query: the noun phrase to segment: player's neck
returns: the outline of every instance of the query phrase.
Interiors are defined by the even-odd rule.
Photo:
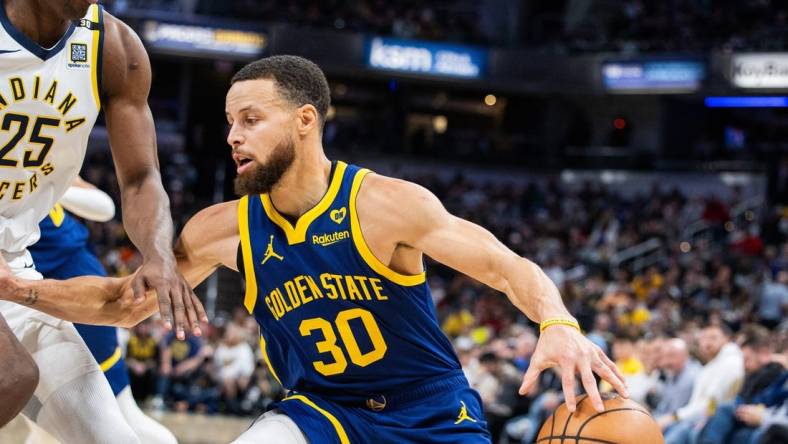
[[[313,152],[309,154],[303,152],[297,158],[288,171],[270,193],[271,200],[279,212],[292,217],[299,217],[316,205],[322,198],[328,189],[331,172],[331,163],[322,150],[303,150]]]
[[[66,32],[70,24],[69,20],[58,16],[55,12],[41,4],[38,0],[0,0],[5,8],[6,14],[13,26],[26,36],[44,48],[50,48],[56,44],[63,36]]]

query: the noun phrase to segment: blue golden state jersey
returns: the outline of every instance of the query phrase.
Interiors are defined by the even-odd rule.
[[[55,270],[73,260],[75,254],[88,247],[89,232],[87,228],[62,208],[61,204],[56,204],[47,217],[38,224],[41,232],[41,238],[30,249],[37,270],[45,276],[49,275]],[[102,267],[100,271],[85,274],[105,275]]]
[[[333,166],[328,189],[321,201],[293,224],[278,212],[267,194],[243,197],[239,202],[238,214],[244,272],[246,280],[245,306],[260,324],[263,356],[275,377],[289,390],[318,394],[339,401],[351,401],[392,392],[424,380],[454,373],[461,368],[450,343],[439,327],[425,274],[405,275],[393,271],[373,256],[362,235],[355,206],[357,193],[368,170],[337,161]]]

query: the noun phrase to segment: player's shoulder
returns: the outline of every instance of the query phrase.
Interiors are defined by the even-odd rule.
[[[362,222],[372,223],[403,234],[423,226],[442,214],[442,205],[435,195],[424,187],[413,182],[380,174],[372,173],[365,177],[357,197],[357,212]]]
[[[104,43],[105,53],[107,49],[119,49],[123,50],[131,41],[137,41],[141,45],[136,33],[129,25],[113,15],[105,9],[102,17],[104,32]],[[110,52],[114,55],[119,55],[112,52]]]
[[[150,63],[144,45],[134,30],[124,22],[105,10],[103,14],[103,45],[102,52],[103,56],[102,73],[104,92],[111,94],[120,93],[130,93],[138,90],[146,92],[143,96],[147,97],[147,89],[150,81]],[[146,81],[140,81],[139,74],[143,76]]]
[[[433,194],[424,187],[413,182],[372,172],[365,176],[359,192],[359,199],[366,199],[396,204],[405,200],[429,198]]]

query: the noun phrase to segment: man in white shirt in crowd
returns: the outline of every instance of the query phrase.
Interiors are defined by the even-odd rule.
[[[251,346],[245,341],[243,331],[237,325],[230,323],[226,329],[223,339],[216,349],[213,359],[221,385],[222,394],[231,412],[236,413],[241,413],[240,398],[249,387],[255,368],[255,357]]]
[[[698,434],[702,425],[720,403],[732,400],[738,391],[744,376],[744,368],[742,352],[736,344],[732,342],[730,329],[721,323],[705,327],[700,335],[699,352],[705,363],[695,380],[691,396],[688,404],[671,413],[659,417],[657,421],[665,431],[665,444],[689,444],[693,437]]]

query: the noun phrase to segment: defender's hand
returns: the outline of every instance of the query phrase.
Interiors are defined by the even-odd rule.
[[[184,329],[188,326],[196,337],[201,335],[200,322],[208,322],[207,316],[201,303],[181,274],[176,271],[174,261],[151,260],[145,262],[136,274],[131,284],[135,301],[140,304],[144,299],[146,290],[155,290],[159,305],[160,312],[166,329],[172,330],[174,321],[177,338],[181,340],[185,339]]]
[[[524,377],[519,393],[523,396],[536,384],[540,373],[549,367],[560,367],[563,390],[568,410],[573,413],[576,407],[575,386],[575,374],[579,373],[584,387],[595,409],[600,412],[605,409],[601,399],[593,373],[595,373],[612,385],[621,396],[628,398],[629,394],[626,389],[623,376],[612,361],[603,353],[601,349],[586,338],[576,328],[560,325],[554,325],[545,329],[538,340],[536,348]]]

